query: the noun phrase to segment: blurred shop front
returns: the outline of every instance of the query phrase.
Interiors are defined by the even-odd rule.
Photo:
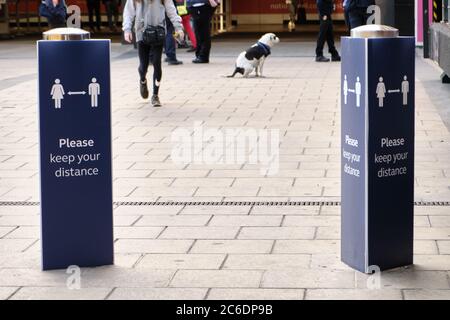
[[[214,33],[233,32],[262,32],[271,31],[276,32],[287,31],[289,18],[289,8],[285,0],[223,0],[216,13],[212,27]],[[40,33],[47,28],[46,18],[41,19],[38,15],[38,6],[41,0],[0,0],[0,34],[9,32],[14,35]],[[407,35],[420,34],[421,5],[424,0],[375,0],[381,8],[383,24],[395,26],[400,29],[402,35]],[[316,0],[299,0],[299,15],[296,28],[297,32],[307,31],[318,32],[318,16]],[[337,28],[345,31],[343,8],[343,0],[335,0],[336,10],[333,17]],[[83,28],[87,28],[86,23],[88,19],[87,0],[66,0],[67,5],[78,5],[81,9]],[[100,4],[103,25],[106,26],[107,19],[104,5]],[[121,0],[122,8],[126,0]],[[432,2],[437,0],[428,0]]]

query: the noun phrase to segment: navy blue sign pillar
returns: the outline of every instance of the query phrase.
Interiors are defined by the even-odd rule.
[[[342,73],[341,77],[342,89],[341,95],[342,125],[342,169],[341,258],[343,262],[364,273],[369,273],[374,270],[383,270],[413,264],[414,167],[415,71],[415,39],[411,37],[373,38],[342,38]]]
[[[106,40],[81,40],[77,41],[38,41],[39,80],[40,162],[42,239],[42,261],[44,270],[65,268],[71,265],[86,267],[113,264],[112,180],[110,86],[110,42]]]

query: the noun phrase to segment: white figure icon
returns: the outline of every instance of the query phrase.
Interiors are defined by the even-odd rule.
[[[61,107],[61,100],[64,99],[64,95],[65,95],[64,89],[61,83],[60,84],[60,79],[55,79],[51,91],[50,95],[54,101],[54,105],[55,109],[60,109]]]
[[[402,82],[401,89],[402,87],[401,91],[403,95],[403,104],[405,107],[408,103],[408,95],[410,90],[409,83],[407,76],[405,75]]]
[[[98,107],[98,97],[100,94],[100,86],[98,82],[97,84],[97,79],[92,77],[91,82],[88,87],[88,92],[91,97],[91,107]]]
[[[357,79],[355,86],[356,102],[356,106],[359,107],[360,107],[361,103],[361,99],[362,89],[360,79],[358,76]]]
[[[379,107],[384,107],[384,99],[386,96],[386,88],[383,77],[380,77],[379,80],[376,91],[377,97],[379,101]]]
[[[348,97],[348,93],[349,89],[348,86],[347,75],[344,75],[343,91],[344,97],[344,104],[347,105]]]

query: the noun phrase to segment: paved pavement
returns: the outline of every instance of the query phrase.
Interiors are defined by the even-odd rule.
[[[80,290],[69,290],[66,285],[69,275],[62,271],[40,272],[39,207],[24,204],[38,201],[38,158],[36,100],[36,71],[35,48],[32,42],[0,42],[0,146],[0,201],[11,201],[13,205],[0,205],[0,299],[66,298],[115,299],[324,299],[383,299],[450,298],[450,206],[416,206],[415,266],[382,273],[379,290],[369,290],[377,280],[353,271],[339,261],[340,207],[331,205],[288,206],[235,205],[192,205],[193,201],[315,201],[340,201],[340,140],[339,79],[340,67],[339,63],[317,64],[313,62],[313,43],[286,41],[275,49],[266,64],[266,78],[228,79],[223,76],[232,73],[235,56],[250,44],[251,40],[215,41],[211,65],[191,65],[189,53],[180,53],[184,66],[165,66],[161,94],[163,108],[155,109],[140,98],[137,85],[137,58],[132,48],[113,44],[112,80],[114,155],[114,198],[115,202],[180,201],[177,205],[154,206],[116,205],[114,209],[116,266],[82,270]],[[449,87],[439,86],[439,72],[419,58],[417,80],[416,201],[450,201],[450,134],[440,98],[448,95]],[[245,146],[226,143],[225,154],[211,154],[210,149],[217,137],[240,137],[254,133],[261,142],[267,137],[280,138],[279,161],[266,162],[253,143],[250,153]],[[178,133],[187,133],[182,137],[195,137],[195,129],[215,134],[187,157],[179,158],[173,153]],[[232,162],[227,156],[231,149],[237,153]],[[198,141],[190,138],[181,146]]]

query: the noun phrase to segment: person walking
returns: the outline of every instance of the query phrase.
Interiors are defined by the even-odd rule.
[[[173,25],[179,38],[184,38],[181,20],[176,11],[173,0],[127,0],[124,8],[123,17],[123,23],[124,39],[131,43],[133,40],[132,29],[134,25],[138,50],[139,64],[138,70],[140,78],[140,93],[143,99],[147,99],[149,94],[146,77],[151,58],[154,70],[153,77],[153,94],[151,100],[151,104],[155,107],[160,107],[159,91],[162,77],[162,68],[161,63],[164,43],[166,38],[166,14]]]
[[[89,27],[92,32],[101,30],[101,25],[100,4],[100,0],[87,0],[87,4],[89,20]],[[95,16],[95,25],[94,22],[94,14]]]
[[[220,0],[187,0],[188,11],[192,16],[194,24],[195,35],[197,40],[196,57],[192,62],[198,64],[205,63],[209,63],[210,54],[211,48],[211,21],[215,11],[217,7],[220,3]]]
[[[370,15],[367,11],[368,7],[375,4],[375,0],[347,0],[344,9],[348,13],[348,17],[350,28],[351,29],[367,24],[367,21]]]
[[[331,60],[325,57],[323,53],[324,46],[326,41],[330,53],[332,57],[331,58],[332,61],[341,61],[341,58],[335,46],[333,28],[332,13],[334,9],[334,5],[333,0],[317,0],[317,5],[319,13],[320,25],[320,29],[317,42],[316,53],[316,62],[328,62]]]

